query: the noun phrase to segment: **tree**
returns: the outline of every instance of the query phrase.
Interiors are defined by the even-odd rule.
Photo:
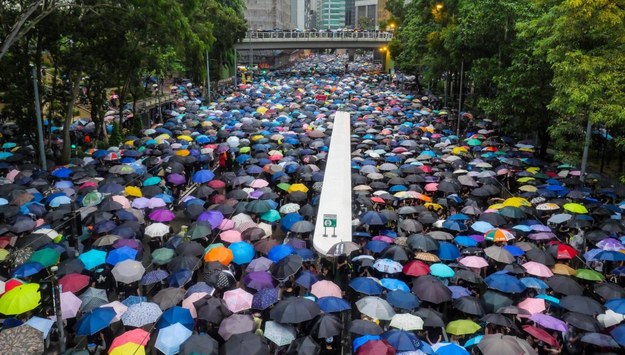
[[[358,19],[357,26],[360,29],[371,30],[375,29],[375,20],[371,18],[363,16]]]

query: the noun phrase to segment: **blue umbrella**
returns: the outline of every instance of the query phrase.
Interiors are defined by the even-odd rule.
[[[489,288],[495,289],[507,293],[521,293],[527,288],[520,280],[513,276],[503,273],[496,273],[491,275],[484,279]]]
[[[201,183],[206,183],[212,180],[215,176],[213,172],[209,170],[199,170],[193,175],[192,180],[193,182],[203,184]]]
[[[602,251],[596,255],[595,258],[599,260],[610,261],[625,261],[625,254],[622,253],[618,251]]]
[[[80,336],[92,335],[103,329],[108,326],[116,315],[115,310],[111,307],[100,307],[94,309],[81,317],[80,321],[76,325],[76,334]]]
[[[454,242],[464,247],[473,247],[478,245],[478,242],[474,239],[468,236],[457,236],[454,238]]]
[[[185,269],[181,269],[171,274],[168,278],[169,286],[172,287],[182,287],[191,280],[191,279],[193,272],[189,270]]]
[[[470,353],[464,348],[459,345],[453,343],[445,342],[440,342],[442,343],[437,343],[437,348],[435,354],[438,355],[470,355]]]
[[[494,229],[494,228],[490,223],[482,221],[477,221],[471,225],[471,228],[476,231],[481,233],[485,233],[490,230]]]
[[[615,298],[617,299],[612,299],[607,301],[605,305],[606,305],[606,307],[617,313],[625,314],[625,298]]]
[[[327,297],[323,297],[316,300],[321,310],[326,313],[340,312],[352,309],[350,303],[340,298],[332,296]]]
[[[470,218],[470,217],[462,213],[457,213],[448,217],[447,220],[458,220],[462,221],[469,220]]]
[[[161,182],[161,178],[157,176],[153,176],[148,178],[143,181],[143,186],[152,186],[157,185]]]
[[[364,335],[354,339],[353,341],[354,353],[361,346],[371,340],[380,340],[381,338],[380,336],[376,335]]]
[[[522,249],[516,246],[512,245],[507,245],[503,247],[503,248],[509,252],[512,256],[516,257],[524,255],[525,253]]]
[[[31,276],[36,274],[41,271],[44,267],[41,263],[37,262],[27,262],[25,263],[20,265],[15,269],[13,273],[13,277],[18,278],[23,278]]]
[[[192,331],[188,329],[180,323],[176,323],[167,327],[160,329],[155,345],[155,348],[159,350],[166,355],[170,355],[179,354],[180,346],[192,335]]]
[[[305,288],[310,289],[312,285],[318,281],[318,279],[316,275],[311,272],[307,270],[303,270],[296,279],[295,282],[299,285]]]
[[[295,223],[296,223],[305,219],[302,216],[297,213],[288,213],[282,218],[280,222],[281,228],[285,231],[289,231]]]
[[[454,276],[455,272],[448,265],[440,263],[435,263],[437,264],[432,264],[430,267],[430,274],[437,277],[442,278],[450,278]]]
[[[467,296],[471,296],[472,295],[470,291],[466,288],[461,286],[447,286],[452,292],[452,299],[456,299]]]
[[[368,295],[380,295],[383,291],[383,287],[377,282],[370,278],[364,277],[358,277],[353,279],[349,284],[351,288],[360,293]]]
[[[138,304],[143,302],[147,302],[147,297],[137,296],[130,296],[121,302],[121,303],[128,307],[133,306],[131,305]]]
[[[386,298],[387,302],[394,307],[407,310],[419,308],[420,302],[416,295],[413,294],[408,291],[399,290],[395,290],[387,293]]]
[[[543,281],[537,278],[531,277],[524,277],[526,278],[521,278],[520,281],[528,288],[532,288],[541,290],[545,290],[549,288],[549,286]]]
[[[164,328],[176,323],[179,323],[192,331],[194,327],[194,320],[189,310],[185,308],[179,306],[175,306],[164,311],[156,325],[158,329]]]
[[[468,227],[460,220],[449,220],[449,219],[442,223],[443,228],[454,231],[464,231],[468,230]]]
[[[454,260],[460,257],[460,252],[456,246],[448,242],[439,242],[439,246],[438,255],[441,260]]]
[[[400,290],[408,292],[410,291],[410,289],[406,283],[400,280],[399,280],[392,278],[382,278],[380,282],[383,287],[387,289],[392,291],[395,290]]]
[[[386,217],[380,213],[375,211],[368,211],[366,212],[360,216],[360,220],[361,224],[370,225],[385,225],[387,221]]]
[[[623,346],[625,346],[625,324],[622,324],[610,331],[610,333],[617,343]]]
[[[238,265],[250,263],[253,260],[255,255],[255,251],[252,245],[246,242],[237,242],[232,244],[227,248],[232,251],[233,255],[233,262]]]
[[[365,248],[375,253],[379,253],[381,252],[389,246],[389,244],[383,241],[377,240],[372,240],[368,242],[367,243],[365,247]]]
[[[421,341],[411,332],[400,330],[395,329],[386,332],[381,335],[381,339],[388,341],[397,351],[414,351],[418,350],[421,346]]]
[[[465,349],[466,348],[477,345],[482,339],[483,337],[483,335],[480,335],[473,337],[466,341],[464,345]]]
[[[293,254],[296,251],[290,245],[284,244],[280,244],[271,248],[268,254],[268,258],[274,262],[275,264],[289,255]]]
[[[272,305],[278,302],[278,288],[265,288],[255,293],[252,300],[252,308],[258,310],[264,310],[268,308]]]
[[[90,270],[100,265],[104,264],[107,253],[103,251],[95,249],[91,249],[91,250],[79,255],[79,259],[82,261],[85,266],[85,269]]]
[[[137,250],[134,249],[127,246],[123,246],[123,247],[110,251],[106,259],[106,263],[111,265],[115,265],[122,261],[127,260],[135,260],[137,255]]]
[[[67,178],[72,174],[72,170],[68,168],[62,167],[53,171],[51,175],[58,178]]]
[[[165,279],[170,275],[167,271],[161,269],[157,269],[149,272],[145,274],[142,278],[140,282],[141,285],[149,285],[154,284],[160,282]]]
[[[319,255],[315,252],[309,249],[303,248],[299,248],[301,249],[296,249],[295,254],[301,256],[304,261],[311,261],[315,260],[318,256]]]

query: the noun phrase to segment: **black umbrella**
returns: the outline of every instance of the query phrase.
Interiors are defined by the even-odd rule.
[[[174,272],[182,269],[193,270],[198,269],[201,264],[199,259],[197,257],[188,255],[182,255],[174,258],[169,262],[167,267],[170,272]]]
[[[322,339],[335,336],[341,334],[343,327],[339,318],[333,315],[329,314],[322,314],[315,319],[310,329],[310,334],[319,339]]]
[[[220,347],[220,355],[269,355],[269,348],[265,338],[262,337],[253,333],[236,334],[232,335],[225,344]]]
[[[513,305],[514,301],[509,297],[505,294],[498,291],[488,289],[481,297],[482,302],[483,300],[485,312],[494,313],[501,308]]]
[[[349,328],[349,332],[358,335],[365,335],[367,334],[372,335],[379,335],[384,332],[382,328],[378,325],[368,320],[357,319],[352,321]]]
[[[218,342],[207,334],[193,334],[181,345],[180,350],[180,354],[187,355],[195,354],[216,355],[218,354],[219,346]]]
[[[411,258],[408,254],[408,252],[402,247],[398,245],[392,245],[388,247],[382,252],[381,258],[387,258],[396,261],[401,262],[410,260]]]
[[[420,308],[419,310],[412,313],[413,314],[420,317],[424,320],[424,326],[429,327],[445,327],[446,323],[444,319],[442,314],[432,309],[428,308]]]
[[[272,266],[272,273],[273,277],[279,280],[283,280],[297,273],[302,266],[303,260],[301,256],[295,254],[291,254],[284,258],[277,263]]]
[[[508,222],[504,216],[497,213],[485,213],[480,216],[479,221],[483,221],[489,223],[494,226],[502,226],[508,223]]]
[[[280,323],[293,324],[301,323],[312,319],[320,313],[320,309],[317,303],[306,298],[296,297],[289,297],[278,302],[270,312],[270,318]]]
[[[543,264],[547,266],[551,266],[555,265],[555,261],[553,257],[548,253],[542,249],[534,248],[526,252],[526,256],[527,256],[529,260],[537,262]]]
[[[415,282],[413,283],[412,292],[419,297],[420,300],[437,304],[443,303],[451,300],[452,291],[448,288],[438,279],[430,275],[426,275],[417,278]]]
[[[483,283],[483,279],[478,275],[476,273],[469,270],[463,269],[461,269],[456,271],[454,278],[456,280],[463,280],[473,284],[481,284]]]
[[[58,268],[57,275],[62,276],[73,273],[81,273],[84,269],[84,264],[80,259],[76,258],[74,259],[69,259],[64,261],[58,265]]]
[[[571,278],[561,275],[554,275],[546,280],[546,282],[550,287],[554,291],[560,293],[564,295],[575,295],[580,296],[584,293],[584,289],[581,285]]]
[[[287,355],[317,355],[320,353],[321,349],[320,345],[310,336],[306,336],[306,337],[295,339],[289,346],[287,350]]]
[[[428,235],[418,234],[413,234],[408,237],[406,244],[413,250],[420,250],[426,252],[437,251],[439,247],[438,242]]]
[[[485,323],[498,325],[501,326],[516,329],[516,326],[513,320],[501,314],[497,313],[489,313],[482,317],[481,321]]]
[[[576,312],[588,315],[595,316],[604,312],[604,307],[598,302],[589,297],[585,296],[575,295],[564,296],[560,301],[560,306],[572,312]]]
[[[480,300],[475,297],[471,296],[465,296],[457,299],[452,304],[454,308],[464,313],[479,316],[485,315],[484,309]]]
[[[176,249],[176,254],[178,255],[191,256],[196,256],[198,257],[204,254],[204,247],[200,244],[199,243],[194,241],[189,241],[191,242],[181,243]]]
[[[594,292],[599,295],[605,300],[617,298],[625,298],[625,289],[618,285],[613,283],[602,283],[600,284],[596,284],[594,288]]]
[[[193,303],[194,307],[196,308],[197,314],[198,319],[204,320],[216,325],[220,324],[223,319],[233,314],[227,307],[223,299],[212,297],[210,296],[206,296]]]
[[[585,331],[594,332],[599,332],[603,331],[603,327],[599,323],[596,318],[590,315],[574,312],[566,312],[563,317],[562,320],[571,325],[577,328]]]

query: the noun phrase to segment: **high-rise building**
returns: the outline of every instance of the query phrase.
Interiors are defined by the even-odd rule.
[[[345,27],[345,6],[346,0],[317,0],[317,9],[316,13],[317,21],[317,28],[322,29],[339,29]]]
[[[291,19],[291,0],[247,0],[246,3],[245,17],[248,23],[248,28],[252,30],[290,29],[293,27]]]
[[[380,21],[387,21],[390,17],[390,13],[385,8],[386,0],[355,0],[355,21],[357,27],[372,27],[366,29],[378,29]]]
[[[357,19],[356,20],[356,15],[355,0],[345,0],[345,27],[350,28],[355,28]]]

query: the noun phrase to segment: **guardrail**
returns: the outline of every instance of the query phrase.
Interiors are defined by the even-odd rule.
[[[158,106],[159,101],[161,105],[170,102],[175,101],[177,97],[176,94],[169,94],[160,96],[160,98],[156,96],[144,99],[138,101],[135,110],[143,110],[148,109],[152,107]]]
[[[392,32],[378,31],[363,31],[359,32],[349,31],[328,31],[312,32],[290,31],[248,31],[244,40],[242,41],[259,40],[294,39],[308,40],[313,39],[334,39],[357,40],[361,39],[370,40],[390,41],[393,37]]]

